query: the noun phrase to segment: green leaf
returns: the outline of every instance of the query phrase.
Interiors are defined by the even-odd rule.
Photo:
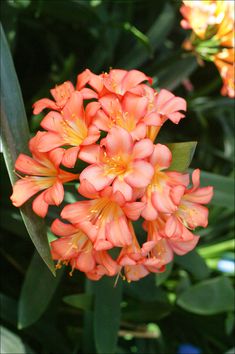
[[[234,179],[232,178],[227,177],[203,171],[201,171],[201,186],[206,186],[210,185],[214,187],[214,195],[211,202],[212,204],[229,208],[234,209]]]
[[[232,333],[234,328],[235,322],[235,316],[233,312],[229,312],[227,315],[226,319],[225,320],[225,331],[228,336]]]
[[[181,55],[178,59],[174,59],[169,65],[164,65],[164,67],[158,71],[156,72],[156,76],[155,76],[157,80],[156,84],[161,88],[164,88],[169,90],[173,90],[182,83],[183,80],[188,78],[197,67],[197,61],[195,57],[193,56],[185,56]]]
[[[177,300],[177,304],[184,309],[190,312],[201,315],[212,315],[228,311],[234,311],[234,290],[228,278],[222,276],[201,282],[191,287],[180,295]]]
[[[143,302],[131,301],[123,310],[123,315],[122,317],[124,321],[142,323],[159,321],[158,320],[168,315],[172,310],[172,306],[169,301],[167,302],[158,301],[150,302]]]
[[[66,296],[62,299],[65,303],[80,309],[85,310],[91,310],[92,308],[92,306],[93,296],[85,293],[83,294],[79,294]]]
[[[55,277],[51,274],[36,252],[35,252],[26,274],[24,282],[22,287],[19,301],[18,316],[18,328],[21,329],[31,325],[35,322],[40,318],[47,308],[53,296],[60,281],[60,279],[63,273],[63,270],[57,271],[57,276]]]
[[[189,272],[198,280],[202,280],[208,278],[210,274],[210,270],[207,266],[203,258],[195,251],[192,251],[187,254],[183,256],[178,256],[176,255],[174,259],[176,264],[180,265],[181,267]]]
[[[213,97],[213,99],[212,99],[209,97],[196,97],[198,98],[191,99],[188,104],[188,109],[192,109],[191,110],[203,112],[204,111],[209,111],[223,107],[229,108],[228,107],[234,108],[234,103],[233,99],[226,97]]]
[[[11,183],[14,184],[17,178],[14,172],[14,163],[20,153],[24,152],[28,152],[29,129],[23,103],[21,92],[11,56],[2,26],[1,27],[1,126],[2,141],[3,149],[3,153]],[[28,232],[38,252],[52,272],[54,273],[54,266],[51,257],[46,234],[46,229],[42,220],[33,213],[30,203],[26,203],[21,209],[22,217]]]
[[[1,338],[1,353],[5,353],[7,354],[14,353],[21,354],[25,354],[27,353],[26,348],[20,337],[15,334],[7,329],[7,328],[1,326],[0,328]]]
[[[31,2],[31,0],[7,0],[8,4],[13,7],[18,8],[25,8],[29,6]]]
[[[147,33],[146,36],[151,47],[153,51],[162,44],[165,39],[170,31],[174,23],[175,18],[175,14],[172,6],[168,2],[164,8],[161,14],[157,18]],[[125,67],[125,69],[130,69],[137,68],[147,60],[149,59],[150,54],[148,50],[144,50],[142,43],[137,43],[132,50],[117,63],[117,67]]]
[[[135,299],[145,302],[152,302],[156,301],[163,302],[167,302],[167,296],[165,292],[160,288],[159,289],[156,285],[155,278],[155,274],[151,274],[143,278],[136,282],[134,281],[130,283],[125,282],[124,285],[124,291],[127,295],[132,297]]]
[[[175,171],[182,172],[186,171],[191,162],[192,159],[196,148],[197,142],[191,141],[193,142],[173,143],[166,144],[167,146],[171,151],[172,155],[172,162],[170,168],[167,170],[171,171]]]
[[[95,343],[98,354],[110,353],[109,354],[115,353],[118,335],[118,331],[120,326],[120,318],[121,312],[120,305],[122,297],[122,281],[119,280],[115,288],[114,285],[116,279],[108,277],[103,277],[102,279],[94,283],[95,306],[94,309],[94,331]]]

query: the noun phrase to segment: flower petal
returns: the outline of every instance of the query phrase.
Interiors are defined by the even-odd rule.
[[[63,184],[57,181],[54,185],[46,190],[44,196],[45,202],[49,204],[50,205],[60,205],[63,200],[64,196],[64,191]]]
[[[94,187],[97,191],[101,190],[107,186],[112,182],[113,178],[107,175],[105,175],[104,168],[97,165],[92,165],[85,168],[80,175],[80,180],[82,181],[85,179],[94,186]]]
[[[131,203],[126,203],[122,208],[124,212],[127,217],[128,218],[132,220],[137,220],[139,218],[142,211],[145,205],[145,203],[139,202],[129,202]]]
[[[62,127],[61,123],[63,122],[63,118],[61,114],[57,112],[51,111],[44,117],[40,124],[43,129],[53,132],[57,132],[57,133],[62,131]]]
[[[138,142],[136,142],[133,148],[133,159],[143,159],[151,155],[154,149],[154,146],[151,140],[149,139],[143,139]]]
[[[32,204],[32,208],[35,213],[39,216],[43,218],[45,217],[48,211],[48,207],[49,207],[48,203],[46,203],[44,199],[45,193],[47,191],[43,191],[45,192],[40,193],[34,200]]]
[[[172,158],[172,156],[171,152],[168,147],[162,144],[157,144],[154,146],[154,150],[150,158],[150,161],[153,166],[159,165],[158,166],[162,169],[166,169],[170,166]]]
[[[109,156],[113,156],[117,155],[121,153],[131,154],[133,146],[133,140],[129,132],[128,132],[124,129],[118,126],[113,126],[110,130],[106,138],[102,139],[102,143],[106,148],[107,153]]]
[[[145,161],[139,160],[133,162],[132,167],[132,172],[131,172],[124,177],[124,180],[133,187],[142,188],[146,187],[151,181],[152,178],[154,173],[154,170],[151,164]]]
[[[81,183],[78,189],[78,192],[83,196],[87,198],[94,199],[100,198],[99,197],[99,195],[97,191],[91,183],[89,183],[85,178]]]
[[[83,146],[81,148],[79,154],[79,158],[84,161],[91,164],[97,164],[99,161],[100,151],[100,147],[101,146],[93,144],[95,145]]]
[[[58,107],[55,102],[49,99],[45,98],[44,98],[37,101],[33,104],[33,114],[37,115],[38,114],[42,112],[45,108],[48,108],[54,110],[58,110]]]
[[[35,183],[35,180],[31,177],[24,177],[16,182],[13,187],[13,193],[10,198],[14,206],[19,207],[23,204],[30,198],[39,191],[43,189],[43,187]]]
[[[128,227],[126,218],[122,215],[121,217],[106,224],[106,239],[111,242],[113,246],[119,247],[123,247],[131,244],[132,240],[132,236],[130,231]]]
[[[74,225],[68,224],[63,223],[63,222],[58,219],[55,219],[51,226],[51,230],[55,235],[60,236],[69,236],[75,233],[76,233],[77,229]]]
[[[117,177],[114,181],[113,184],[113,192],[120,191],[125,198],[126,202],[127,201],[131,200],[133,195],[132,190],[132,188],[126,182],[122,180]]]
[[[93,255],[91,251],[89,252],[81,252],[78,256],[76,262],[76,268],[83,272],[88,272],[92,271],[95,267],[96,263]]]
[[[76,147],[72,147],[64,151],[64,154],[62,160],[62,164],[67,167],[70,168],[74,168],[75,165],[77,161],[78,157],[78,155],[80,148],[79,146],[74,146]]]

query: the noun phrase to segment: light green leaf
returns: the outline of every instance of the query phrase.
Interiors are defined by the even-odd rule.
[[[94,283],[95,306],[94,309],[94,331],[95,343],[98,354],[108,353],[111,354],[115,353],[118,335],[118,331],[120,326],[120,315],[121,310],[120,306],[122,298],[122,281],[119,281],[114,288],[115,279],[108,277],[103,277],[102,279]]]
[[[48,272],[47,268],[37,253],[35,252],[26,274],[24,282],[22,287],[19,301],[18,316],[18,328],[21,329],[31,325],[35,322],[40,318],[47,308],[53,296],[60,281],[60,279],[63,273],[63,270],[57,271],[57,276],[55,277],[49,272]]]
[[[214,187],[214,195],[212,200],[211,203],[215,205],[222,206],[229,208],[234,209],[234,179],[232,178],[227,177],[203,171],[201,171],[201,186],[206,186],[210,185]]]
[[[8,4],[13,7],[18,8],[25,8],[29,6],[31,2],[31,0],[7,0]]]
[[[169,149],[171,150],[172,156],[172,162],[170,168],[167,170],[172,171],[185,172],[189,166],[193,157],[196,148],[197,142],[191,141],[193,142],[173,143],[166,144]]]
[[[11,183],[14,184],[17,178],[14,172],[14,163],[20,153],[24,152],[28,152],[29,129],[23,103],[21,92],[11,56],[5,36],[1,26],[1,131],[2,137],[3,153]],[[51,257],[45,229],[44,222],[37,216],[33,212],[30,203],[26,203],[21,209],[22,217],[28,232],[33,242],[39,253],[52,272],[54,272],[54,266]]]
[[[208,278],[210,274],[210,270],[207,266],[203,258],[195,251],[192,251],[187,254],[183,256],[178,256],[176,255],[174,259],[176,264],[180,265],[181,267],[191,273],[195,278],[195,279],[200,280]]]
[[[85,310],[91,310],[92,308],[92,306],[93,296],[89,294],[76,294],[74,295],[65,296],[63,299],[63,300],[65,303],[80,309]]]
[[[212,315],[220,313],[234,310],[234,290],[228,278],[223,276],[201,282],[191,287],[180,295],[177,300],[177,304],[184,309],[190,312],[201,315]]]
[[[10,354],[14,353],[21,354],[25,354],[27,353],[26,348],[20,337],[15,334],[7,329],[7,328],[1,326],[0,328],[1,340],[1,353],[4,354]]]

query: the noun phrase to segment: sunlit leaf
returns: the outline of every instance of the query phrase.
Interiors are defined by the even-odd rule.
[[[197,142],[192,142],[174,143],[170,143],[166,144],[169,149],[171,150],[172,156],[172,162],[170,166],[169,171],[175,171],[182,172],[186,171],[190,164],[194,154],[196,148]]]
[[[234,311],[234,290],[228,278],[222,276],[204,281],[197,284],[191,287],[180,295],[177,300],[177,304],[184,309],[188,311],[196,314],[205,315],[212,315],[228,311]]]
[[[28,152],[27,144],[29,139],[29,131],[21,93],[13,62],[2,27],[1,28],[1,126],[2,141],[3,149],[3,153],[10,179],[12,184],[17,180],[16,176],[14,172],[14,164],[16,159],[21,152]],[[30,203],[26,203],[21,209],[23,219],[28,232],[32,240],[40,255],[51,270],[54,273],[54,266],[51,257],[44,224],[42,220],[33,213]]]
[[[95,343],[98,354],[108,353],[110,354],[115,353],[118,335],[118,331],[120,326],[120,314],[121,310],[120,305],[122,297],[122,283],[120,280],[114,288],[115,279],[108,277],[103,277],[102,279],[94,283],[94,293],[95,297],[94,301],[94,329]]]
[[[1,353],[6,354],[14,353],[21,354],[26,354],[27,352],[27,350],[23,342],[19,336],[14,333],[10,331],[6,328],[1,326],[0,328],[1,338]]]
[[[47,268],[37,253],[35,252],[26,274],[24,282],[22,287],[19,301],[18,316],[18,328],[23,328],[31,325],[39,319],[46,310],[54,294],[62,276],[64,270],[57,271],[57,276],[55,277],[49,272],[48,272]]]

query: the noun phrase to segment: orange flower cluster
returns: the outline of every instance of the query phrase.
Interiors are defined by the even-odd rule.
[[[200,58],[210,61],[213,61],[219,70],[223,82],[223,86],[221,91],[222,95],[227,95],[230,97],[235,97],[234,80],[234,1],[226,1],[206,0],[196,1],[183,1],[180,11],[184,18],[181,22],[181,26],[185,29],[192,29],[192,36],[184,44],[185,49],[190,50],[194,50]]]
[[[51,230],[58,238],[51,243],[52,258],[58,261],[57,267],[66,264],[85,273],[89,279],[98,280],[104,275],[113,276],[122,272],[128,281],[137,280],[152,272],[162,272],[175,254],[182,255],[193,249],[200,238],[190,231],[199,226],[206,227],[208,220],[208,209],[203,205],[209,202],[213,194],[212,187],[200,187],[200,173],[198,169],[193,172],[191,187],[189,174],[169,170],[173,156],[167,146],[154,142],[162,125],[169,119],[176,124],[183,118],[186,107],[185,100],[164,89],[159,92],[150,87],[151,79],[141,72],[136,70],[127,71],[117,69],[97,76],[88,69],[78,75],[76,87],[69,81],[50,90],[54,100],[44,98],[34,103],[34,113],[38,114],[45,109],[50,109],[41,122],[41,126],[44,130],[39,132],[30,141],[29,145],[32,157],[22,154],[17,158],[15,166],[16,170],[24,175],[14,185],[11,200],[17,208],[37,193],[32,205],[35,213],[42,217],[46,216],[49,205],[60,205],[64,198],[64,183],[74,181],[80,182],[78,190],[80,200],[64,207],[60,216],[66,222],[57,219],[53,222]],[[147,235],[139,240],[135,233],[134,224],[139,218]],[[77,169],[79,160],[87,164],[79,175]],[[68,172],[65,168],[73,169],[76,173]]]

